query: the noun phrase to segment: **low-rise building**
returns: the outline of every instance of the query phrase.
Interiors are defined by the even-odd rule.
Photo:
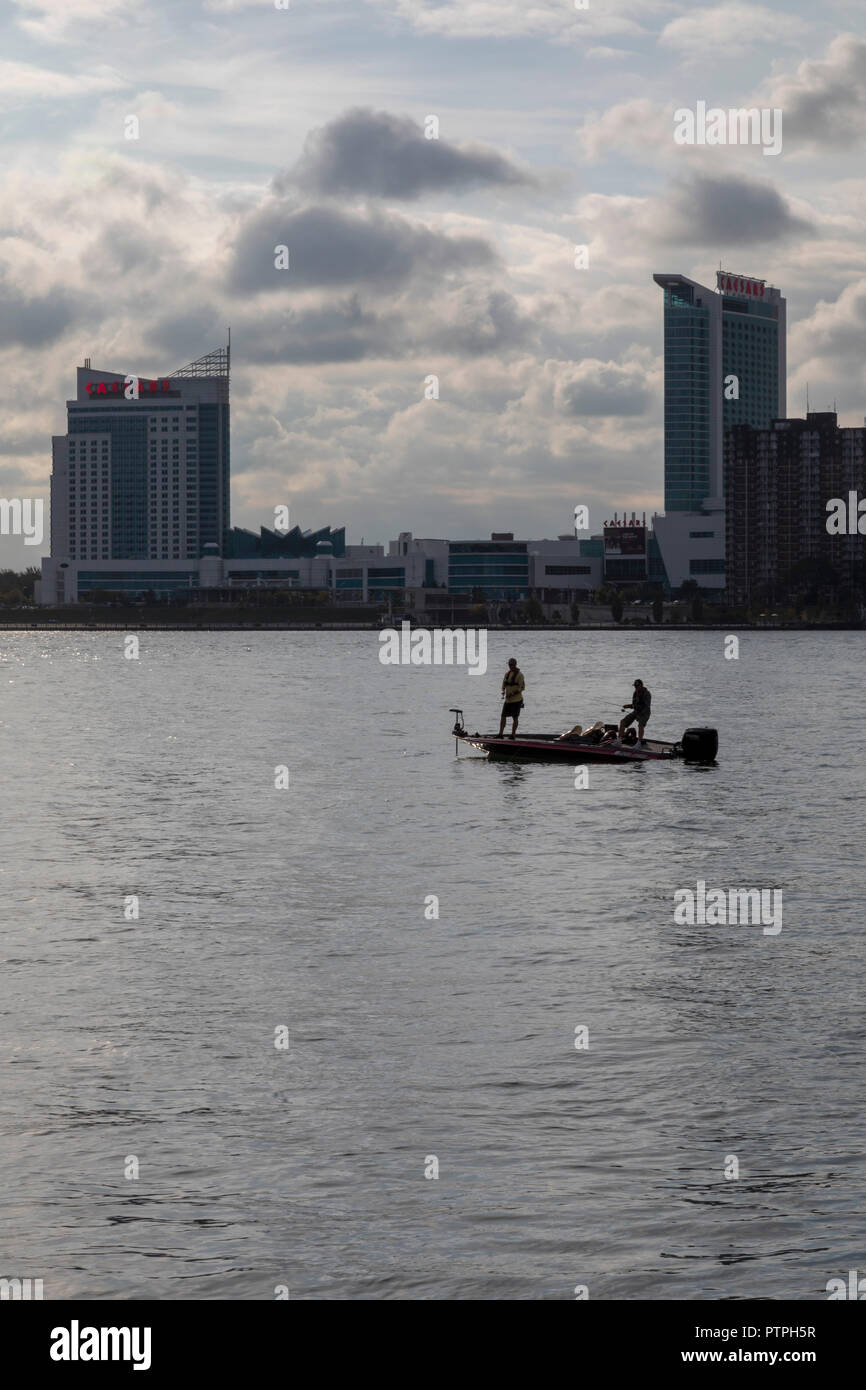
[[[449,541],[448,546],[448,589],[451,594],[468,596],[475,595],[488,599],[516,602],[528,598],[531,585],[530,580],[528,542],[515,540],[511,533],[498,533],[489,540]]]
[[[590,592],[601,586],[603,579],[603,560],[600,538],[582,539],[572,534],[529,542],[531,592],[542,602],[566,604],[585,600]]]

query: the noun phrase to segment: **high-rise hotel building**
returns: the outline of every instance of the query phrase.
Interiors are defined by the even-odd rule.
[[[54,438],[51,484],[51,555],[43,560],[36,600],[45,606],[64,605],[108,595],[116,599],[207,600],[269,586],[329,592],[335,597],[378,602],[398,590],[442,582],[447,570],[439,541],[435,564],[418,551],[385,557],[382,545],[346,546],[344,528],[302,532],[298,526],[278,531],[262,527],[261,534],[230,526],[230,348],[212,352],[168,376],[149,379],[92,369],[89,360],[78,370],[76,398],[67,402],[67,434]]]
[[[670,585],[677,588],[685,579],[695,579],[704,589],[725,588],[724,432],[741,423],[761,430],[786,414],[786,302],[779,291],[760,280],[719,270],[715,291],[679,274],[656,274],[653,279],[664,290],[664,364],[665,516],[654,517],[653,528]]]
[[[180,567],[175,582],[185,581],[189,562],[221,555],[229,524],[230,476],[229,349],[221,349],[166,377],[149,379],[91,369],[89,360],[77,370],[77,397],[67,402],[67,434],[52,439],[51,514],[51,558],[43,562],[43,602],[65,602],[93,583],[105,588],[115,574],[119,591],[135,584],[136,562],[156,590],[165,587],[174,561]]]

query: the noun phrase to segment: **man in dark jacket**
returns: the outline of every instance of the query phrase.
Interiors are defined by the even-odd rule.
[[[622,710],[632,710],[631,714],[621,719],[619,727],[619,736],[621,740],[626,728],[636,720],[638,727],[638,742],[643,743],[645,725],[649,721],[651,710],[651,693],[644,685],[641,679],[635,679],[632,703],[623,706]]]

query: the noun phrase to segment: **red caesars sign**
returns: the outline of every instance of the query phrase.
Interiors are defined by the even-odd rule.
[[[86,390],[89,396],[93,397],[110,395],[115,396],[124,396],[125,392],[125,379],[108,382],[101,381],[97,382],[91,381],[86,383]],[[170,379],[146,380],[139,377],[139,396],[146,394],[170,393]],[[134,378],[127,378],[126,380],[134,380]]]
[[[717,289],[724,294],[740,295],[744,297],[761,298],[765,297],[765,281],[738,276],[722,271],[717,271]]]

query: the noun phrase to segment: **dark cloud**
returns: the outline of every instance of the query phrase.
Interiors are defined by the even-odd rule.
[[[537,333],[532,321],[520,313],[516,300],[506,291],[472,286],[433,304],[420,303],[416,298],[401,299],[385,310],[365,305],[357,293],[318,306],[263,315],[248,312],[232,320],[238,343],[243,345],[243,360],[259,363],[314,364],[356,362],[371,358],[401,359],[431,352],[469,358],[504,353],[533,341]]]
[[[234,324],[237,340],[242,346],[244,360],[256,363],[316,364],[357,362],[370,357],[389,357],[405,345],[403,321],[395,315],[383,315],[362,306],[358,297],[353,295],[334,303],[296,312],[290,309],[267,316],[246,314]]]
[[[612,416],[621,417],[642,415],[651,404],[651,395],[643,371],[631,365],[621,366],[615,363],[594,362],[581,365],[578,377],[562,383],[557,392],[557,405],[564,414],[576,416]]]
[[[272,201],[244,221],[236,240],[229,273],[229,287],[238,292],[255,292],[266,288],[303,290],[324,286],[372,285],[383,288],[400,286],[416,274],[427,273],[431,276],[430,293],[435,293],[437,279],[466,269],[491,266],[496,259],[492,247],[481,238],[448,236],[407,221],[398,215],[375,212],[362,213],[318,206],[299,209],[288,202]],[[290,262],[288,270],[275,269],[276,246],[288,246]]]
[[[799,144],[825,147],[831,152],[862,142],[866,136],[866,41],[848,33],[838,37],[830,44],[826,59],[803,63],[793,78],[779,80],[774,90],[773,104],[782,108],[784,136]]]
[[[529,317],[521,313],[517,301],[508,291],[472,286],[463,290],[444,306],[445,318],[441,325],[429,331],[422,346],[438,351],[471,357],[502,353],[515,348],[527,346],[537,338],[537,327]]]
[[[80,313],[81,307],[74,296],[58,291],[42,296],[26,295],[7,282],[0,271],[0,320],[4,345],[16,344],[28,348],[44,347],[56,341],[68,328],[76,312]]]
[[[163,364],[161,371],[175,371],[201,356],[207,351],[225,342],[227,319],[214,308],[194,302],[187,307],[179,307],[176,302],[172,313],[160,317],[151,327],[147,336],[148,341],[159,353]]]
[[[137,270],[157,271],[164,263],[167,249],[164,239],[155,239],[150,229],[140,223],[128,221],[115,221],[108,224],[96,239],[88,253],[99,266],[103,273],[111,271],[124,275]]]
[[[423,126],[408,118],[356,107],[308,135],[302,156],[292,170],[278,176],[273,183],[278,193],[295,186],[320,195],[366,195],[387,198],[415,199],[425,192],[454,191],[476,187],[534,186],[535,179],[501,154],[479,145],[456,145],[443,139],[426,139]]]
[[[9,433],[0,434],[0,456],[22,456],[39,453],[44,454],[46,447],[46,435],[44,431],[32,431],[21,434]]]
[[[793,214],[787,202],[772,184],[734,176],[713,177],[699,175],[675,183],[671,200],[664,210],[663,238],[688,244],[733,247],[758,242],[775,242],[789,237],[813,234],[814,229],[811,224]]]

